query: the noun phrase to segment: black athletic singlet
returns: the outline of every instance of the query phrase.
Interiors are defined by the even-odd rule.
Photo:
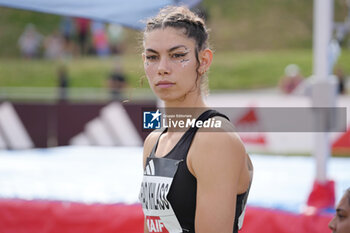
[[[196,178],[192,175],[188,169],[186,161],[187,155],[193,139],[198,128],[194,127],[187,130],[174,147],[168,154],[161,158],[154,157],[159,141],[160,135],[147,160],[139,198],[141,202],[146,219],[146,224],[150,233],[154,232],[185,233],[195,233],[195,219],[196,201],[197,183]],[[237,195],[236,208],[236,212],[234,224],[234,233],[238,232],[242,225],[243,221],[246,203],[250,186],[245,193]],[[224,115],[212,110],[208,110],[200,115],[198,119],[204,121],[215,116],[220,116],[229,119]],[[167,132],[166,128],[162,133]]]

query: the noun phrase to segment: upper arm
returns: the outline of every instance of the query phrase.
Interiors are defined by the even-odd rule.
[[[245,150],[239,138],[232,133],[224,132],[211,132],[199,134],[197,138],[193,143],[193,148],[190,165],[197,180],[197,192],[196,215],[195,222],[196,232],[202,233],[205,232],[219,232],[224,233],[233,231],[236,205],[236,198],[238,191],[239,180],[241,172],[246,160]]]

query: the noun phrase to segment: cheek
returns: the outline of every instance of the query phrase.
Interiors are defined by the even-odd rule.
[[[348,216],[346,220],[344,220],[343,224],[344,222],[344,229],[346,229],[349,233],[350,231],[350,217]]]
[[[335,224],[337,232],[344,233],[342,232],[346,233],[344,232],[350,232],[350,219],[349,217],[346,219],[342,219],[344,220],[339,221]]]
[[[176,66],[176,70],[187,73],[195,74],[196,72],[196,63],[195,59],[184,59],[174,62],[175,66]]]
[[[152,79],[156,74],[157,69],[156,68],[155,64],[151,63],[146,61],[145,63],[144,61],[144,67],[145,73],[148,79]]]
[[[190,64],[190,60],[188,59],[186,60],[182,60],[181,63],[182,68],[184,68]]]

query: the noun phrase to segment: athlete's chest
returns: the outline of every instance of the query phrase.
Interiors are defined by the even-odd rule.
[[[177,147],[180,140],[184,133],[182,132],[175,132],[170,135],[168,134],[170,133],[166,133],[160,137],[156,152],[155,151],[155,156],[159,158],[163,157],[167,155],[171,152]]]
[[[172,159],[149,157],[147,160],[140,192],[139,199],[142,204],[143,210],[146,217],[146,222],[149,232],[164,232],[175,233],[182,232],[182,229],[168,198],[168,195],[174,179],[180,161]]]

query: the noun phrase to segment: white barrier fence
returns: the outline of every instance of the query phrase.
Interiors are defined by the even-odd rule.
[[[0,148],[6,149],[6,147],[10,149],[24,149],[33,148],[34,144],[21,121],[12,105],[8,102],[0,104]]]

